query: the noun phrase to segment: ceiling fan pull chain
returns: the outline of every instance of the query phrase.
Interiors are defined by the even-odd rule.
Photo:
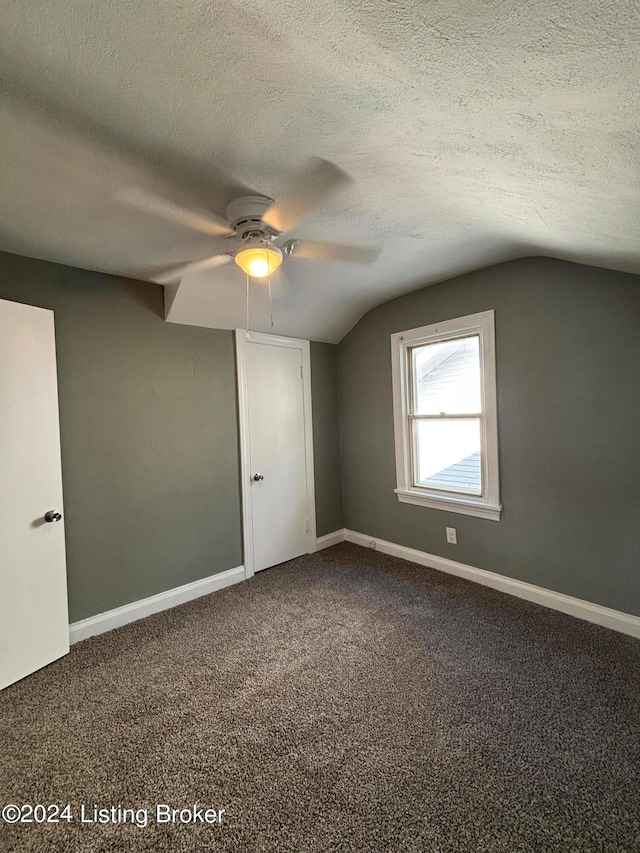
[[[245,340],[250,340],[249,325],[249,291],[250,277],[248,273],[246,276],[246,327]]]
[[[271,327],[274,327],[274,319],[272,302],[271,275],[269,275],[268,283],[269,295],[270,317],[271,323]]]
[[[274,328],[274,321],[272,301],[271,276],[271,267],[268,249],[268,245],[266,239],[264,241],[266,261],[267,268],[268,274],[268,289],[269,297],[270,319],[271,327]]]

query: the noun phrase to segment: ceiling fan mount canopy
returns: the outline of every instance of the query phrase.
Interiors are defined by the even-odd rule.
[[[230,202],[226,209],[226,217],[230,227],[240,239],[253,238],[257,233],[268,239],[274,239],[279,233],[264,222],[262,217],[273,203],[273,199],[260,195],[250,195],[237,198]]]

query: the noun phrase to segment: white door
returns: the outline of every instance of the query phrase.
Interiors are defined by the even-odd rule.
[[[60,452],[55,344],[53,311],[0,300],[0,690],[67,653],[69,649],[69,634]]]
[[[314,513],[308,342],[252,333],[249,340],[242,331],[237,337],[239,356],[241,398],[240,402],[243,457],[243,493],[245,532],[245,564],[247,575],[294,558],[315,549],[315,520]]]

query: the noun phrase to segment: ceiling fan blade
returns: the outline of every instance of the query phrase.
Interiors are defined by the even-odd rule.
[[[187,273],[198,272],[202,272],[216,267],[226,263],[232,259],[232,255],[223,254],[212,256],[201,261],[196,261],[181,265],[159,273],[151,277],[152,281],[158,284],[168,285],[179,283]]]
[[[139,189],[126,189],[119,192],[116,198],[132,207],[157,215],[191,229],[210,235],[223,237],[234,234],[226,221],[211,214],[201,214],[183,207],[175,203]]]
[[[333,163],[320,158],[312,158],[295,176],[277,201],[269,207],[262,217],[263,222],[280,233],[288,231],[296,225],[309,211],[321,205],[328,196],[352,181],[349,175]]]
[[[309,240],[293,241],[291,253],[294,258],[303,258],[319,260],[334,260],[352,263],[373,263],[380,253],[380,248],[372,245],[356,244],[342,244]]]

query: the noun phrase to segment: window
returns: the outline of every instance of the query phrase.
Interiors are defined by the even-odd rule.
[[[500,516],[495,370],[494,311],[480,313],[392,335],[393,388],[398,500],[402,501],[498,521]]]

